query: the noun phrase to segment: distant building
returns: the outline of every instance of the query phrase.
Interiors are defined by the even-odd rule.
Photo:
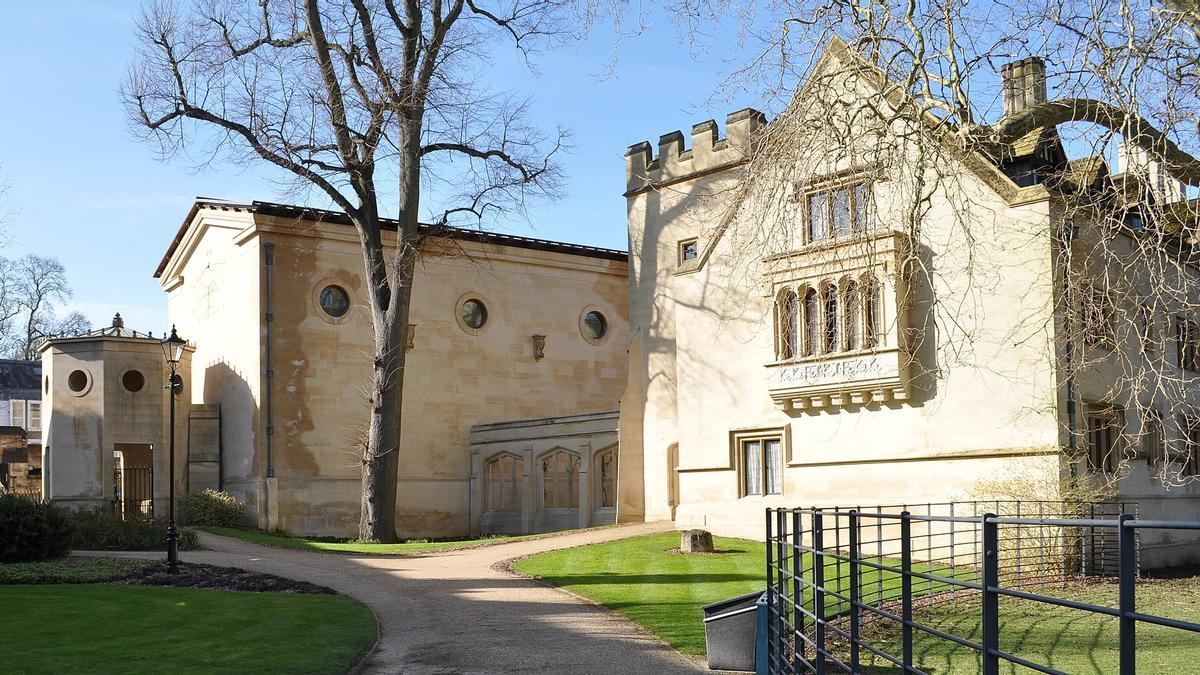
[[[33,495],[40,494],[40,481],[42,462],[42,367],[40,361],[0,360],[0,481],[11,491]]]

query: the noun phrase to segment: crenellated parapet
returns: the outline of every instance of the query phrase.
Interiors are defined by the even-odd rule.
[[[726,122],[726,138],[719,138],[717,124],[713,119],[694,125],[691,131],[691,148],[685,150],[683,132],[675,131],[660,137],[658,154],[655,158],[649,141],[630,146],[626,153],[627,181],[627,193],[634,193],[647,188],[670,183],[737,164],[746,158],[751,138],[768,123],[766,117],[761,111],[747,108],[728,114]]]

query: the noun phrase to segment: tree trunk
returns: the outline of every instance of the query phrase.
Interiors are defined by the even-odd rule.
[[[404,365],[407,324],[385,320],[385,325],[376,325],[376,349],[373,366],[369,425],[362,463],[362,489],[359,539],[389,542],[396,541],[395,511]]]
[[[371,282],[372,315],[375,325],[376,349],[373,374],[371,410],[362,468],[362,493],[359,539],[385,542],[396,541],[395,519],[400,438],[402,426],[403,388],[409,318],[415,269],[420,241],[418,218],[420,166],[420,116],[402,121],[400,128],[400,156],[409,160],[401,162],[398,227],[393,276],[389,277],[384,268],[382,255],[376,260],[367,255],[367,272]],[[374,234],[379,232],[377,213],[372,206],[369,217],[375,220]],[[368,245],[366,249],[382,251],[382,247]]]

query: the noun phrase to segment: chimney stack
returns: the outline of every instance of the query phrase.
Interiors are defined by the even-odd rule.
[[[1185,185],[1169,174],[1161,162],[1154,159],[1146,149],[1126,140],[1118,145],[1118,174],[1134,174],[1144,183],[1158,203],[1171,203],[1183,200],[1186,196]]]
[[[1017,113],[1033,105],[1047,101],[1047,90],[1045,64],[1041,57],[1031,56],[1024,59],[1003,65],[1001,71],[1003,90],[1003,103],[1005,116]]]

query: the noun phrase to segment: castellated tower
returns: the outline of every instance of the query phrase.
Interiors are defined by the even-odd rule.
[[[627,195],[651,186],[660,186],[733,166],[746,159],[750,141],[754,134],[766,126],[767,118],[761,111],[747,108],[728,114],[726,122],[726,138],[718,138],[717,125],[713,119],[694,125],[691,132],[692,139],[691,148],[685,150],[683,132],[676,131],[660,136],[658,157],[653,157],[650,143],[644,141],[629,147],[626,153]]]

